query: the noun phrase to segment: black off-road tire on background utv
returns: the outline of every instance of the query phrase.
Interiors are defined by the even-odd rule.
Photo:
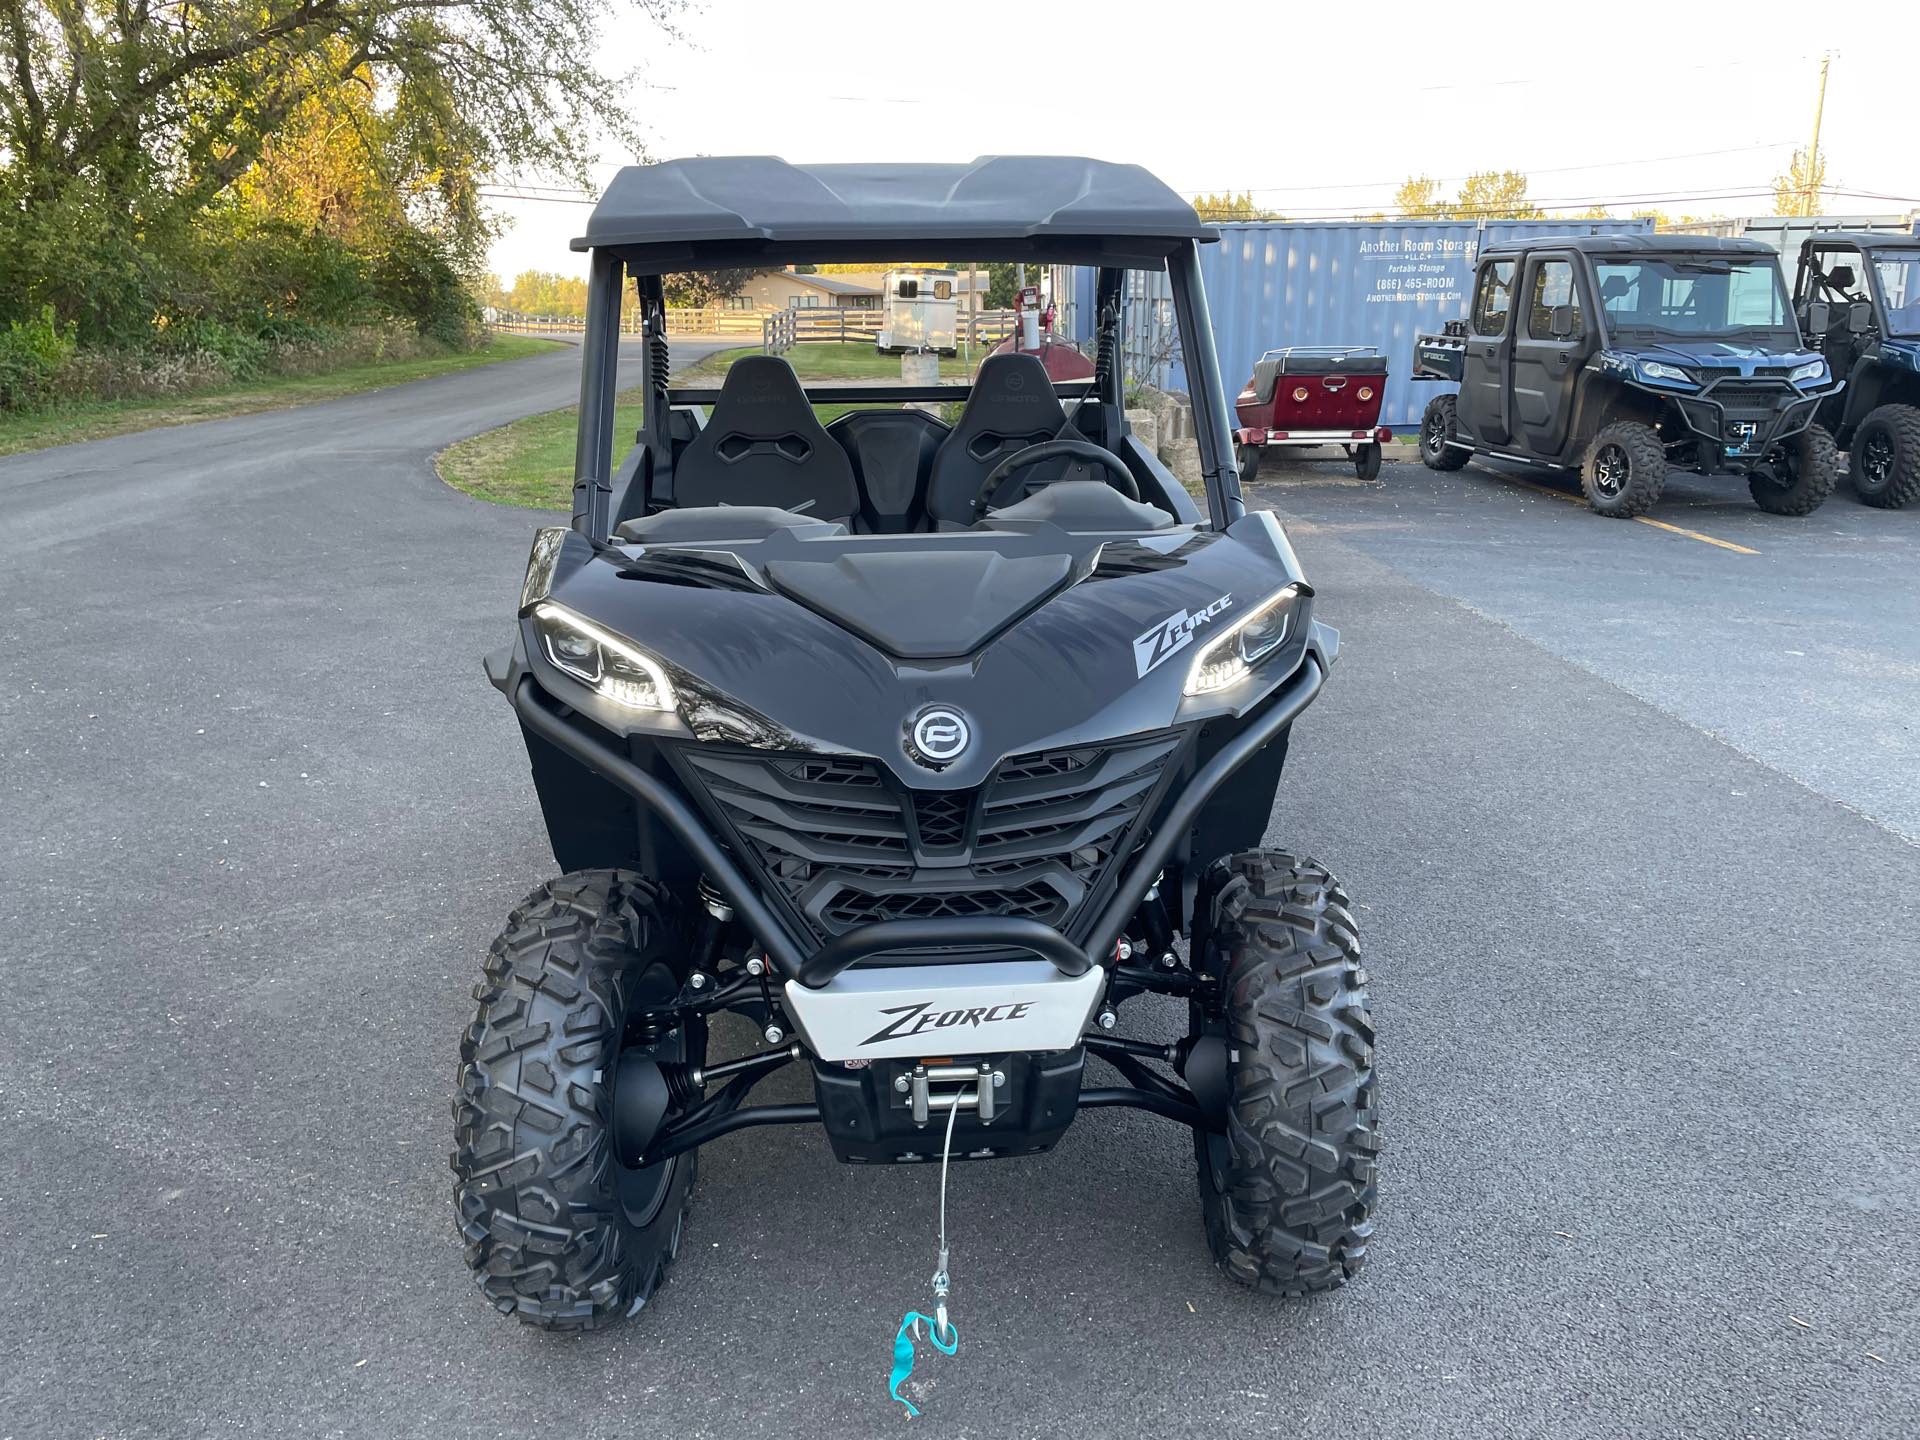
[[[1237,445],[1235,447],[1236,468],[1242,485],[1256,483],[1261,465],[1263,447],[1255,445]]]
[[[1355,448],[1353,458],[1357,476],[1361,481],[1370,481],[1378,477],[1382,463],[1382,445],[1377,442],[1370,442]]]
[[[1832,436],[1820,425],[1810,425],[1775,450],[1781,460],[1771,460],[1749,476],[1750,493],[1757,507],[1771,514],[1800,517],[1816,511],[1837,486],[1840,470],[1839,454]]]
[[[1430,400],[1423,414],[1419,446],[1423,462],[1431,469],[1438,471],[1456,471],[1464,467],[1471,457],[1471,451],[1446,443],[1457,437],[1457,396],[1441,395]]]
[[[1877,508],[1899,509],[1920,498],[1920,407],[1891,403],[1872,410],[1854,431],[1849,453],[1849,475],[1856,494],[1863,503]]]
[[[613,1100],[616,1064],[638,989],[665,983],[667,961],[683,961],[685,950],[667,897],[651,880],[623,871],[583,871],[549,882],[514,910],[486,957],[483,979],[473,988],[478,1011],[461,1044],[452,1163],[459,1224],[475,1280],[494,1307],[542,1329],[589,1330],[637,1311],[661,1283],[677,1251],[695,1169],[693,1152],[641,1169],[621,1164],[614,1143]],[[689,1067],[704,1060],[704,1027],[681,1035],[680,1059]]]
[[[1283,852],[1255,851],[1218,861],[1209,880],[1212,914],[1205,969],[1222,976],[1228,1047],[1229,1106],[1225,1133],[1194,1131],[1206,1238],[1217,1265],[1231,1278],[1268,1293],[1291,1296],[1337,1288],[1360,1270],[1371,1234],[1377,1189],[1372,1027],[1367,983],[1348,897],[1324,866]]]
[[[1602,428],[1589,444],[1580,471],[1581,489],[1593,512],[1609,518],[1634,518],[1654,506],[1662,494],[1669,469],[1664,445],[1651,427],[1632,421],[1616,421]]]

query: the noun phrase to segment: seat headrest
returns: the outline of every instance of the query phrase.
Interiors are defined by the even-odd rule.
[[[1057,429],[1066,419],[1045,368],[1037,358],[1023,353],[992,354],[981,365],[965,407],[964,421],[1002,433],[1028,433],[1044,429]]]
[[[796,431],[816,428],[813,411],[793,367],[785,359],[767,354],[741,357],[727,370],[707,428],[725,434],[761,438],[776,437]]]

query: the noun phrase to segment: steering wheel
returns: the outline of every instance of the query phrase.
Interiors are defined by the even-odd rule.
[[[1128,499],[1139,502],[1141,495],[1135,479],[1118,458],[1103,447],[1082,439],[1057,438],[1027,447],[1000,461],[985,477],[972,503],[973,514],[978,518],[985,515],[997,490],[1016,472],[1055,458],[1068,457],[1102,466],[1109,472],[1108,481]]]

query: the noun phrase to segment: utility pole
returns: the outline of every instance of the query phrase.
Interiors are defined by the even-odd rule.
[[[1822,54],[1811,145],[1807,165],[1807,193],[1802,214],[1812,216],[1819,212],[1820,178],[1820,140],[1829,67],[1833,52],[1829,51]]]

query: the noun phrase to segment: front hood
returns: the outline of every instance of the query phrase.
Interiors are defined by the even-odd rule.
[[[872,756],[912,787],[963,788],[981,784],[1001,757],[1242,714],[1297,667],[1310,635],[1311,592],[1302,587],[1285,645],[1231,691],[1190,699],[1182,694],[1193,657],[1205,641],[1282,587],[1303,581],[1297,561],[1273,517],[1254,511],[1225,533],[1183,528],[1125,537],[1067,535],[1057,529],[886,537],[781,535],[723,546],[596,549],[569,531],[559,540],[548,585],[551,599],[630,639],[667,667],[682,698],[678,716],[650,716],[605,704],[535,655],[530,662],[543,687],[614,731]],[[968,751],[937,772],[912,758],[906,735],[917,713],[936,704],[959,709],[973,733]],[[648,578],[663,557],[692,557],[712,569],[717,584]],[[914,564],[952,554],[937,582],[915,588]],[[958,583],[968,573],[980,581],[975,593]]]
[[[1879,346],[1879,357],[1884,363],[1920,373],[1920,338],[1883,339]]]
[[[1758,373],[1785,370],[1822,358],[1819,353],[1797,347],[1784,350],[1759,347],[1743,342],[1705,339],[1676,341],[1616,348],[1612,353],[1629,366],[1636,360],[1648,360],[1688,367],[1699,371],[1751,377]]]

